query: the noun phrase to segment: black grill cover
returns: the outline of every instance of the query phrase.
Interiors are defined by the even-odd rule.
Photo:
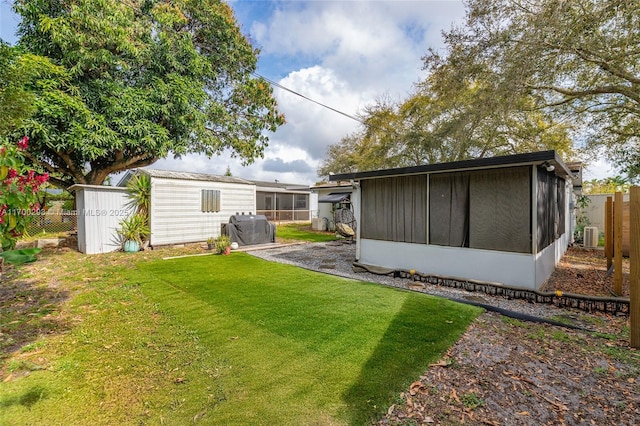
[[[275,242],[275,225],[269,222],[265,215],[234,215],[229,218],[229,223],[222,224],[222,233],[229,236],[232,242],[237,242],[240,246],[249,245],[269,243]]]

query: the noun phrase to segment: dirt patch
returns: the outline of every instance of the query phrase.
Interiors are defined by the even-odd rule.
[[[61,303],[68,298],[67,292],[48,284],[40,284],[33,280],[15,278],[16,271],[11,270],[5,272],[0,280],[0,361],[25,344],[33,341],[39,336],[65,329],[65,321],[60,314]]]
[[[585,424],[640,425],[640,351],[630,348],[628,340],[629,321],[627,317],[592,314],[566,309],[565,314],[554,319],[580,325],[593,331],[574,330],[545,324],[533,324],[505,318],[493,313],[485,313],[478,318],[440,362],[433,365],[401,395],[379,424],[408,425],[418,424],[449,425],[570,425]],[[602,251],[571,248],[566,254],[545,286],[545,290],[559,290],[567,292],[604,296],[612,296],[613,277],[607,275],[606,260]],[[625,259],[623,265],[624,295],[628,297],[629,262]]]

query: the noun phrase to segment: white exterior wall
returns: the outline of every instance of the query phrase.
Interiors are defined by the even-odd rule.
[[[314,218],[319,217],[318,215],[319,207],[318,198],[318,194],[312,191],[309,195],[309,200],[310,218]]]
[[[155,245],[175,244],[206,241],[208,237],[216,237],[220,235],[222,223],[228,223],[230,216],[237,213],[256,213],[255,185],[206,181],[171,179],[151,177],[151,197],[150,220],[151,231],[150,244]],[[220,190],[220,212],[210,212],[206,213],[201,211],[201,193],[203,189]]]
[[[359,191],[359,187],[356,189],[346,189],[344,187],[340,188],[318,189],[316,194],[316,199],[329,195],[331,193],[337,193],[342,192],[347,193],[351,193],[351,202],[356,220],[360,217],[359,208],[359,197],[355,197]],[[317,213],[314,213],[314,217],[325,218],[327,223],[330,227],[330,230],[335,230],[335,227],[333,213],[333,203],[323,203],[317,202]]]
[[[393,269],[413,269],[420,273],[444,276],[454,278],[469,279],[516,286],[533,289],[536,278],[535,256],[530,254],[514,253],[464,248],[362,239],[360,243],[360,263],[381,266]]]
[[[130,201],[125,188],[121,188],[106,186],[75,185],[76,195],[78,238],[78,248],[80,252],[88,254],[105,253],[120,250],[122,245],[121,238],[118,234],[119,222],[130,214],[133,210],[127,205]]]
[[[615,194],[594,194],[587,196],[591,201],[587,207],[582,212],[589,220],[589,226],[597,227],[599,233],[604,233],[604,227],[605,205],[607,197],[612,197],[613,200]],[[623,201],[629,201],[629,194],[625,193],[623,196]]]

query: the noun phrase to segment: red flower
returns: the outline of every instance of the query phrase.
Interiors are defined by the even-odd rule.
[[[17,144],[18,148],[22,150],[27,149],[29,140],[28,136],[24,136]]]
[[[48,181],[49,177],[48,173],[45,173],[41,175],[35,177],[36,182],[40,185],[41,185]]]
[[[10,168],[7,174],[7,179],[11,179],[15,178],[18,174],[17,170],[13,168]]]

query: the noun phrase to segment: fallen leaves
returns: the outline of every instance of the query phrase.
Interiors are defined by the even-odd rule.
[[[402,394],[404,404],[396,403],[379,423],[383,425],[408,423],[445,425],[450,424],[480,425],[529,424],[636,424],[640,414],[640,402],[636,399],[640,388],[640,371],[637,367],[640,356],[619,339],[605,340],[597,335],[574,331],[569,332],[557,327],[546,325],[513,325],[493,313],[484,313],[442,359],[430,365],[427,371]],[[615,335],[620,335],[621,328],[629,325],[619,318],[601,316],[592,322],[609,331],[616,330]],[[610,354],[618,354],[628,350],[626,357],[613,358]]]

